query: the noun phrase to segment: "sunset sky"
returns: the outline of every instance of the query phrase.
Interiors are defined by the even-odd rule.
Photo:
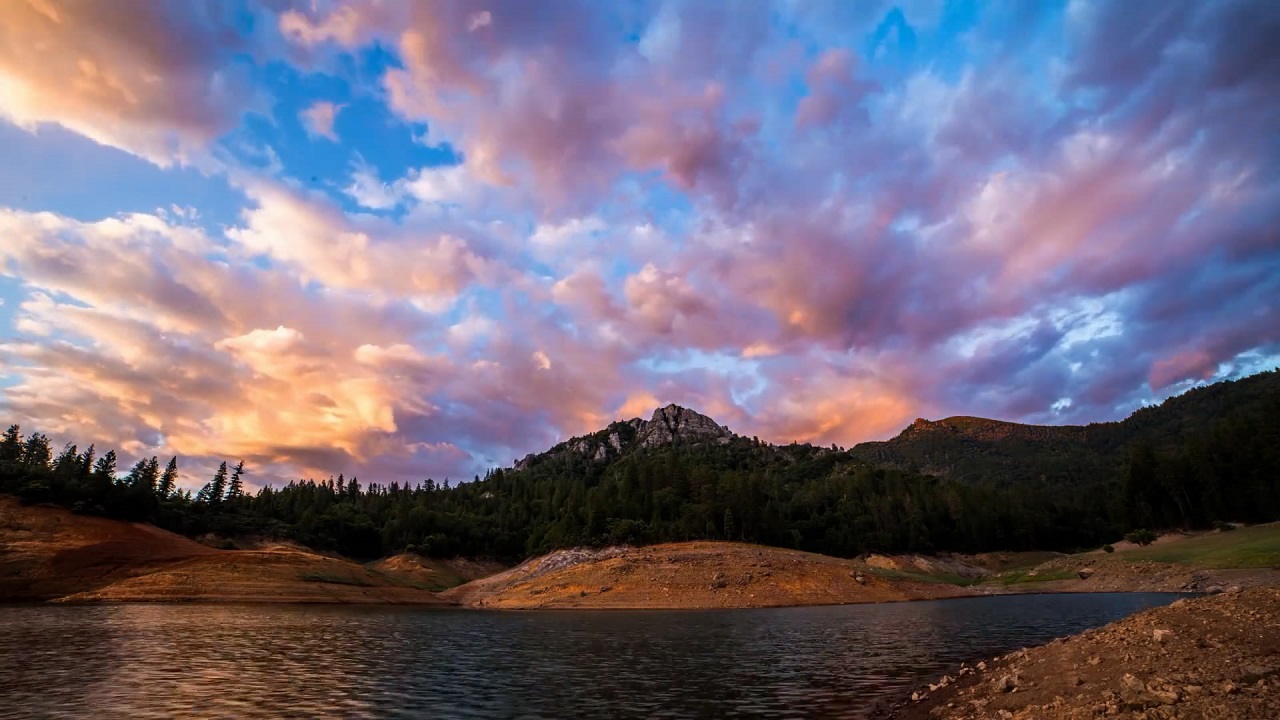
[[[245,459],[255,483],[343,473],[378,482],[469,477],[566,438],[671,402],[699,409],[744,435],[842,445],[891,436],[914,418],[969,414],[1050,425],[1111,420],[1196,384],[1276,367],[1280,357],[1280,2],[972,2],[940,0],[789,2],[430,2],[5,0],[0,13],[0,419],[65,440],[119,448],[123,457],[180,454],[189,488],[219,459]]]

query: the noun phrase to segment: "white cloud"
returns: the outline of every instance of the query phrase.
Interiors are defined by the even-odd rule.
[[[299,118],[309,136],[313,138],[325,138],[334,142],[338,142],[339,138],[334,129],[334,124],[339,113],[346,105],[324,101],[317,101],[299,113]]]

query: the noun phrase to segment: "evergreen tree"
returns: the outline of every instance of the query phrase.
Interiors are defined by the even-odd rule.
[[[148,495],[155,495],[159,479],[160,473],[158,459],[155,455],[148,460],[144,470],[143,481],[143,488]]]
[[[11,424],[0,440],[0,470],[7,470],[16,468],[21,464],[23,443],[19,424]]]
[[[23,446],[21,458],[21,463],[26,472],[43,472],[49,470],[52,462],[52,454],[48,437],[37,432],[30,435]]]
[[[156,493],[159,498],[164,499],[169,497],[174,491],[176,487],[177,473],[177,460],[175,455],[171,459],[165,469],[159,481]]]
[[[226,497],[227,500],[235,500],[241,498],[244,494],[243,489],[242,476],[244,473],[244,464],[241,460],[232,471],[230,485]]]
[[[91,478],[95,463],[95,445],[91,444],[82,455],[80,459],[80,467],[79,480],[84,487],[89,487]]]
[[[99,490],[108,489],[115,483],[116,468],[117,458],[114,450],[110,450],[96,461],[92,474],[92,479],[95,485]]]
[[[77,480],[80,473],[80,459],[77,446],[72,443],[67,443],[62,451],[54,462],[54,474],[63,481],[70,482]]]
[[[141,489],[145,483],[145,479],[147,466],[147,460],[144,458],[138,460],[131,468],[124,480],[124,484],[132,489]]]
[[[207,502],[214,505],[220,504],[224,497],[226,489],[228,472],[227,467],[227,463],[223,461],[209,485],[209,492],[207,496]]]

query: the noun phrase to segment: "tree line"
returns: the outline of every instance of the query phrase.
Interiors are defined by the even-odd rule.
[[[843,556],[872,552],[973,552],[1034,549],[1075,550],[1114,542],[1133,529],[1200,528],[1222,521],[1260,522],[1280,519],[1280,395],[1274,371],[1257,382],[1236,384],[1225,391],[1183,396],[1134,415],[1147,430],[1105,447],[1081,446],[1072,452],[1091,472],[1070,482],[1044,475],[1009,482],[1007,456],[991,478],[939,476],[904,463],[878,465],[857,451],[798,444],[776,446],[739,436],[724,444],[696,443],[649,449],[636,448],[599,461],[562,444],[518,470],[496,469],[465,483],[362,484],[355,478],[308,479],[246,492],[244,463],[223,463],[197,494],[178,490],[178,460],[139,459],[126,473],[118,473],[113,450],[95,458],[93,445],[81,453],[73,443],[54,456],[47,437],[11,426],[0,441],[0,490],[28,501],[54,503],[81,512],[152,523],[187,535],[257,536],[287,539],[365,559],[408,550],[434,556],[484,556],[514,559],[567,546],[714,539],[747,541]]]

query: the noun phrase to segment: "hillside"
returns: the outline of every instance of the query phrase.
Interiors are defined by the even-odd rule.
[[[366,567],[341,559],[286,546],[260,550],[218,550],[149,525],[79,515],[57,508],[24,506],[10,498],[0,497],[0,601],[170,601],[445,604],[437,596],[418,587],[418,579],[391,569]]]
[[[1275,371],[1193,389],[1158,405],[1140,409],[1123,421],[1079,426],[1037,426],[973,417],[951,417],[936,421],[918,419],[889,441],[861,443],[850,450],[850,454],[867,462],[914,470],[962,481],[1084,483],[1099,476],[1114,475],[1124,472],[1133,448],[1140,445],[1155,450],[1183,448],[1188,442],[1217,440],[1247,447],[1251,444],[1280,446],[1280,433],[1273,421],[1280,417],[1280,373]]]
[[[874,574],[867,564],[807,553],[739,543],[694,542],[662,544],[640,548],[615,547],[598,550],[562,550],[527,562],[508,571],[445,591],[441,597],[474,607],[509,609],[563,608],[739,608],[880,602],[965,596],[974,593],[953,584]]]

